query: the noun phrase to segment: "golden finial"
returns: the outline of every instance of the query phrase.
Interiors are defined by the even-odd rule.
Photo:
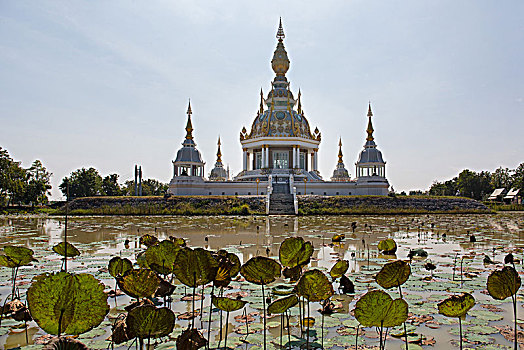
[[[338,159],[338,163],[343,163],[342,157],[343,159],[342,149],[342,145],[341,138],[339,138],[339,148]]]
[[[279,26],[276,37],[277,37],[278,40],[281,41],[285,38],[285,35],[283,29],[281,17],[280,16],[279,25]]]
[[[368,110],[368,115],[367,113],[368,119],[367,135],[368,134],[366,141],[372,141],[374,140],[373,133],[374,130],[372,124],[371,118],[373,115],[370,102],[369,101]]]
[[[192,111],[190,101],[189,99],[188,109],[187,110],[188,119],[186,127],[186,139],[191,140],[193,140],[193,136],[192,133],[193,129],[191,119]]]
[[[263,92],[262,88],[261,87],[260,94],[260,115],[262,115],[264,110],[263,101],[264,103]]]
[[[217,159],[217,163],[221,163],[222,162],[221,157],[222,156],[221,149],[221,142],[220,137],[219,135],[217,146],[218,144]]]

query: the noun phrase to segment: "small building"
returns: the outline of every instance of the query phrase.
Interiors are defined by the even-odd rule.
[[[488,198],[488,200],[495,201],[502,201],[502,200],[506,193],[506,189],[504,188],[498,188],[497,190],[496,188]]]
[[[512,188],[504,197],[504,202],[508,203],[509,204],[522,204],[522,197],[520,189]]]

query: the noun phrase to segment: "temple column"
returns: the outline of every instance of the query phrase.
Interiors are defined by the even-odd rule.
[[[263,168],[265,167],[265,155],[266,157],[265,150],[265,146],[262,146],[261,153],[261,162],[260,167]]]
[[[270,160],[269,146],[266,145],[265,147],[266,151],[265,150],[266,158],[265,167],[267,168],[271,167],[269,166]]]
[[[314,169],[312,170],[317,171],[318,171],[318,149],[314,149]]]
[[[292,159],[292,164],[291,168],[295,168],[297,167],[296,164],[296,146],[293,146]]]
[[[300,148],[301,147],[297,146],[296,151],[296,168],[299,168],[300,166]]]
[[[244,149],[243,152],[243,170],[246,171],[247,169],[247,149]]]
[[[313,172],[314,170],[314,152],[311,152],[310,157],[310,168]]]

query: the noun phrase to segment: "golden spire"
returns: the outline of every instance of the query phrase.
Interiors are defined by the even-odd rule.
[[[342,145],[341,138],[339,138],[339,148],[338,159],[338,163],[343,163],[342,157],[343,159],[342,149]]]
[[[372,124],[371,118],[373,115],[370,102],[369,101],[367,117],[369,118],[368,121],[367,133],[368,135],[366,140],[368,141],[372,141],[374,140],[373,133],[374,130]]]
[[[221,144],[220,137],[219,135],[217,146],[218,144],[217,159],[217,163],[221,163],[222,162],[221,157],[222,155],[221,150],[221,146],[220,148]]]
[[[278,41],[277,45],[272,61],[271,60],[272,67],[277,76],[285,76],[285,75],[289,68],[290,63],[283,43],[283,39],[285,36],[282,25],[282,22],[280,18],[279,26],[276,37],[277,37]]]
[[[263,104],[264,100],[263,95],[263,91],[261,87],[260,94],[260,115],[262,115],[264,111],[264,107]]]
[[[279,26],[276,37],[277,37],[278,40],[281,41],[285,38],[285,35],[283,29],[281,17],[280,16],[279,22]]]
[[[298,98],[298,105],[297,110],[299,114],[302,114],[301,97],[301,91],[299,87]]]
[[[186,134],[186,139],[191,140],[193,140],[193,136],[192,133],[193,129],[191,119],[192,112],[191,108],[190,99],[189,102],[187,111],[188,119],[187,124],[185,129],[187,133]]]

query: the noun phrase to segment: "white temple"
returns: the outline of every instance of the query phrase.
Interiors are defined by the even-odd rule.
[[[371,104],[368,108],[368,122],[366,143],[356,162],[355,178],[351,178],[343,162],[341,139],[339,143],[338,162],[330,181],[324,181],[318,170],[318,151],[321,140],[321,134],[317,127],[312,132],[308,121],[302,108],[300,90],[295,99],[286,76],[290,63],[284,44],[284,31],[280,22],[277,34],[278,43],[271,62],[272,68],[276,75],[271,84],[271,89],[265,98],[261,90],[259,109],[249,131],[244,126],[240,134],[240,142],[243,149],[242,159],[243,169],[233,179],[229,179],[229,172],[223,168],[219,137],[216,163],[207,180],[204,177],[204,164],[193,137],[192,112],[190,103],[187,113],[186,137],[173,163],[173,177],[169,185],[168,193],[175,195],[264,195],[269,198],[272,193],[283,193],[295,196],[300,195],[387,195],[389,187],[385,171],[385,162],[374,141],[373,133]]]

